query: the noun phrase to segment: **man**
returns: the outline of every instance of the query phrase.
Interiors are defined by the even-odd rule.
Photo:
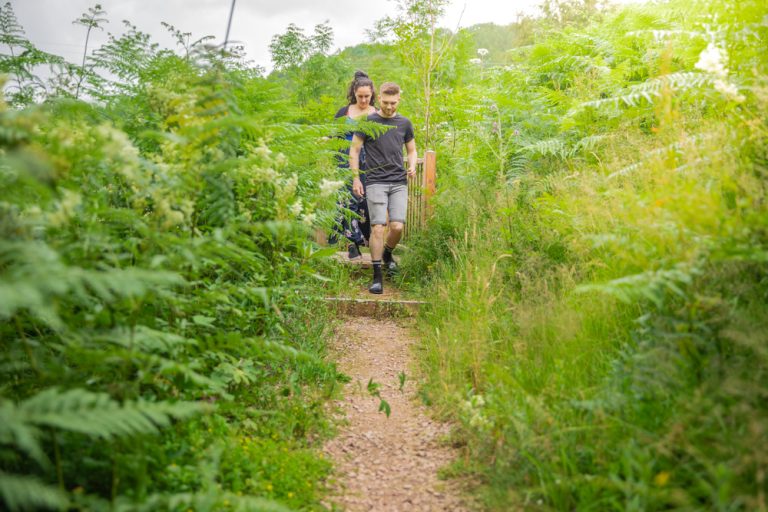
[[[373,267],[373,282],[369,289],[372,294],[383,294],[382,261],[389,273],[396,271],[396,264],[392,254],[401,238],[406,217],[407,203],[407,178],[415,175],[416,171],[417,154],[412,123],[406,118],[396,113],[400,98],[400,88],[397,84],[389,82],[381,85],[379,97],[380,112],[367,116],[368,122],[375,122],[391,128],[376,137],[360,132],[355,132],[350,149],[349,160],[353,176],[353,193],[360,197],[363,193],[363,186],[359,176],[359,157],[362,146],[366,154],[366,189],[371,228],[371,236],[369,242]],[[403,160],[403,144],[407,152],[407,172]],[[386,240],[384,240],[385,227],[387,223],[387,213],[389,217],[389,230]]]

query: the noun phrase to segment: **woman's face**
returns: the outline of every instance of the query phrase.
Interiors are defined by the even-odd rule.
[[[372,95],[372,90],[370,86],[359,86],[355,91],[356,104],[359,108],[364,109],[369,107]]]

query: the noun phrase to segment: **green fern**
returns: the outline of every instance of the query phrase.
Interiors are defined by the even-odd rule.
[[[232,493],[212,490],[208,492],[167,494],[158,494],[150,496],[147,500],[140,504],[121,502],[114,508],[118,512],[154,512],[160,510],[194,510],[198,512],[215,512],[221,510],[230,510],[246,512],[291,512],[291,509],[274,500],[251,496],[243,496]]]
[[[612,296],[625,303],[629,304],[644,300],[648,300],[657,307],[661,308],[670,293],[680,298],[688,298],[684,288],[692,283],[693,276],[699,273],[696,269],[684,265],[680,265],[675,268],[664,270],[654,270],[614,279],[606,283],[582,285],[576,288],[576,293],[585,293],[598,292]]]
[[[643,83],[630,87],[626,92],[613,97],[586,102],[577,107],[577,111],[586,108],[594,108],[598,109],[608,106],[619,107],[623,105],[631,107],[639,106],[644,102],[653,103],[655,98],[659,98],[664,87],[669,87],[676,90],[687,90],[699,88],[712,83],[713,78],[707,74],[692,72],[679,72],[650,79]],[[574,111],[568,114],[573,115]]]
[[[119,327],[107,332],[94,335],[94,341],[104,341],[118,345],[122,347],[136,349],[146,353],[161,354],[177,354],[189,347],[199,346],[199,341],[168,332],[161,331],[142,325],[137,325],[131,328]]]
[[[33,477],[14,475],[0,471],[0,497],[7,510],[13,511],[50,509],[63,510],[69,503],[67,495],[57,488],[46,484]]]
[[[702,133],[691,137],[689,142],[685,144],[677,142],[658,148],[646,152],[642,160],[633,163],[609,174],[606,178],[611,179],[627,175],[639,169],[644,165],[653,159],[661,155],[672,154],[676,157],[682,156],[685,149],[686,145],[698,145],[702,142],[710,140],[717,136],[713,133]]]
[[[21,309],[26,309],[49,324],[57,324],[56,301],[64,297],[86,299],[94,296],[106,302],[113,302],[122,298],[143,296],[148,293],[183,284],[184,280],[176,273],[135,268],[94,270],[65,265],[57,252],[43,242],[29,241],[1,241],[0,246],[0,263],[3,267],[0,276],[0,318],[8,318]]]
[[[172,419],[184,419],[204,412],[210,408],[205,404],[186,402],[152,402],[142,401],[119,403],[104,393],[95,393],[80,389],[62,391],[56,388],[49,388],[17,404],[6,401],[0,402],[0,440],[5,444],[11,444],[30,455],[39,462],[44,462],[45,458],[39,445],[40,427],[45,427],[80,433],[90,437],[110,439],[115,437],[157,433],[160,428],[168,426]]]
[[[555,138],[541,140],[520,148],[520,151],[545,156],[554,156],[562,159],[566,158],[568,153],[566,145],[561,139]]]

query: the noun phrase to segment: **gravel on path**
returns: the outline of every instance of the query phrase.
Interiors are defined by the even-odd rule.
[[[325,451],[337,466],[337,479],[330,502],[348,512],[369,511],[450,511],[461,512],[469,509],[456,483],[439,480],[437,471],[457,457],[456,451],[441,441],[449,434],[449,427],[430,418],[416,396],[417,384],[410,376],[411,347],[414,342],[411,332],[391,319],[347,318],[339,329],[333,348],[341,370],[353,379],[345,388],[345,397],[336,404],[346,419],[338,436],[326,444]],[[379,411],[380,400],[369,393],[368,384],[370,379],[379,384],[380,396],[391,405],[390,417]],[[407,377],[401,391],[399,375],[402,371]]]

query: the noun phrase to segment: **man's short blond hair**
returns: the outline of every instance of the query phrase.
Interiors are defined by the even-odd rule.
[[[396,95],[400,94],[401,90],[399,85],[393,82],[384,82],[380,87],[380,94],[392,95]]]

